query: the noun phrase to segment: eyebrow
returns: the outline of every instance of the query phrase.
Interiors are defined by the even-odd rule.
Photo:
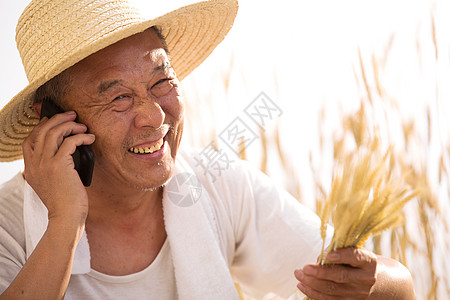
[[[112,80],[110,81],[105,81],[101,83],[100,84],[98,88],[98,94],[101,94],[105,92],[109,89],[116,85],[120,84],[123,81],[121,80]]]
[[[153,71],[154,73],[160,71],[165,71],[169,69],[172,69],[172,66],[169,61],[164,60],[164,61],[161,62],[158,66],[153,69]]]
[[[98,87],[98,94],[101,94],[105,92],[109,89],[123,82],[123,80],[108,80],[110,81],[105,81],[100,83]],[[156,73],[160,71],[166,71],[173,68],[169,61],[163,61],[157,66],[152,70],[152,73]]]

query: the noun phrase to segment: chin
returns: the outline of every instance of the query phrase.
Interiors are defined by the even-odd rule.
[[[169,162],[164,162],[158,163],[159,170],[153,171],[150,173],[144,174],[141,176],[139,176],[139,182],[134,182],[133,186],[138,189],[144,191],[153,191],[165,186],[172,176],[174,171],[174,161],[172,160]],[[147,178],[143,181],[142,178]]]

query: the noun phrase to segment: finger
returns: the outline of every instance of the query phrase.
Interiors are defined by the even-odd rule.
[[[45,138],[49,130],[56,126],[65,122],[74,121],[76,117],[76,113],[72,111],[58,114],[49,119],[43,118],[36,127],[35,127],[30,135],[31,137],[31,143],[34,151],[38,153],[42,153],[42,150],[45,144]]]
[[[295,274],[297,279],[302,283],[320,293],[327,295],[337,295],[343,297],[351,298],[360,292],[353,283],[339,283],[335,281],[331,280],[325,280],[318,277],[312,275],[308,275],[311,271],[306,268],[306,272],[304,272],[305,268],[302,270],[296,270]],[[315,273],[317,275],[321,274]]]
[[[310,298],[316,300],[334,300],[345,299],[344,297],[327,295],[320,292],[316,290],[311,287],[306,285],[301,282],[297,283],[297,288],[304,294]]]
[[[42,128],[45,127],[45,123],[49,120],[47,117],[40,120],[39,124],[36,125],[22,144],[22,148],[23,152],[25,166],[24,170],[24,174],[27,178],[29,171],[28,166],[35,164],[39,162],[41,158],[41,152],[36,153],[35,148],[36,148],[37,140],[39,139],[43,140],[44,136],[41,136]]]
[[[377,262],[377,258],[375,254],[365,249],[361,248],[344,248],[338,249],[332,251],[328,254],[327,259],[330,263],[337,264],[346,264],[355,267],[367,269],[375,269]]]
[[[306,265],[303,269],[303,273],[308,276],[311,276],[322,280],[326,280],[333,281],[337,283],[344,283],[352,281],[351,271],[352,271],[353,267],[342,265]]]
[[[353,267],[349,265],[343,264],[335,264],[331,265],[308,265],[304,266],[303,271],[305,275],[314,277],[321,280],[325,280],[332,281],[336,283],[347,283],[360,286],[364,286],[371,287],[375,283],[376,279],[376,267],[373,269],[366,269]]]
[[[88,128],[83,124],[72,122],[66,122],[50,129],[49,129],[45,138],[45,144],[42,150],[43,151],[42,158],[48,159],[52,157],[57,153],[59,148],[63,142],[64,138],[72,134],[76,135],[82,133],[84,133]]]
[[[23,145],[25,149],[31,151],[32,154],[35,150],[35,146],[36,142],[39,138],[41,136],[42,128],[48,120],[46,117],[42,119],[39,122],[33,129],[28,136],[24,141]]]
[[[92,144],[95,140],[95,136],[92,134],[78,134],[69,137],[65,139],[64,140],[55,156],[56,157],[62,157],[66,156],[71,155],[75,152],[77,146],[84,145],[88,145]]]
[[[31,161],[33,156],[33,152],[32,139],[29,137],[27,137],[22,144],[22,149],[24,160],[25,162],[30,161]]]
[[[24,160],[24,169],[23,174],[24,178],[28,181],[30,180],[29,175],[29,170],[28,163],[31,162],[33,156],[30,142],[27,143],[26,140],[22,143],[22,149]]]

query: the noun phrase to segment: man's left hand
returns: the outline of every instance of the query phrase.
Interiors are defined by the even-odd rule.
[[[327,259],[331,265],[306,265],[300,270],[296,270],[294,274],[299,281],[298,288],[306,295],[311,298],[316,300],[329,299],[365,299],[369,296],[376,281],[377,261],[377,256],[373,253],[365,249],[357,248],[345,248],[332,251],[328,254]]]

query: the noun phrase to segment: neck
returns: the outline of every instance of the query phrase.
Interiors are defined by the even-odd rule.
[[[143,222],[150,217],[150,219],[162,214],[162,187],[150,190],[145,190],[134,187],[113,183],[102,184],[98,182],[87,189],[89,201],[89,208],[88,223],[102,223],[111,225],[115,224],[125,226],[133,226]]]
[[[165,241],[166,237],[162,204],[162,187],[149,191],[111,183],[103,186],[97,181],[87,189],[89,201],[89,211],[86,223],[86,233],[88,237],[91,257],[91,267],[100,272],[111,275],[120,275],[131,274],[142,270],[149,266],[156,257]]]

